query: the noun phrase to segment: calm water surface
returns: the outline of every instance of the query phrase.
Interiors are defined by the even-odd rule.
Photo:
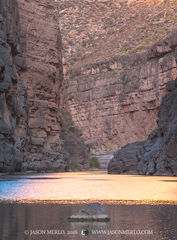
[[[103,171],[92,171],[88,172],[78,172],[58,173],[36,174],[16,176],[0,176],[0,199],[7,200],[58,200],[83,200],[87,199],[94,200],[133,200],[140,201],[138,200],[169,201],[177,201],[177,177],[138,176],[136,175],[110,175]]]
[[[173,240],[177,240],[177,230],[176,226],[177,220],[177,206],[149,205],[104,205],[104,206],[111,218],[110,222],[97,224],[77,223],[69,223],[67,219],[70,215],[77,212],[84,205],[78,205],[40,204],[12,204],[2,203],[0,206],[0,239],[5,240],[42,239],[48,239],[46,240],[55,239],[63,240],[68,239],[92,239],[96,240],[115,239],[133,239]],[[147,235],[140,235],[120,234],[122,230],[149,230],[153,231],[153,234]],[[80,233],[84,229],[88,229],[89,233],[88,236],[84,236]],[[51,230],[57,230],[57,232],[53,231],[53,235]],[[112,230],[116,230],[110,234]],[[121,230],[119,234],[117,230]],[[37,232],[38,229],[42,232]]]
[[[143,239],[162,240],[177,240],[177,205],[172,204],[170,205],[163,204],[159,205],[157,201],[173,201],[176,199],[177,187],[177,178],[171,177],[149,177],[127,176],[119,176],[107,175],[103,172],[85,172],[80,173],[35,174],[23,176],[0,176],[0,240],[24,240],[22,239],[49,240],[55,239],[64,240],[87,239],[100,240],[135,239],[139,240]],[[103,205],[111,219],[109,223],[71,223],[66,220],[69,216],[76,213],[85,204],[63,204],[61,200],[94,200],[99,202],[99,200],[107,200],[107,204]],[[129,205],[119,204],[110,204],[108,200],[135,200],[134,204]],[[153,200],[155,205],[145,204],[138,205],[138,200]],[[85,229],[88,235],[82,235]],[[41,200],[37,204],[33,200]],[[136,234],[130,234],[132,229]],[[148,230],[150,234],[142,234],[147,232]],[[19,202],[21,200],[25,201],[23,203]]]

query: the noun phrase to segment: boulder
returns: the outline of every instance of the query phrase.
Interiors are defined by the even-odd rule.
[[[77,222],[94,221],[106,222],[110,220],[109,216],[108,215],[105,211],[101,204],[97,203],[92,203],[90,204],[89,204],[85,207],[80,210],[76,215],[73,215],[68,218],[69,221]]]

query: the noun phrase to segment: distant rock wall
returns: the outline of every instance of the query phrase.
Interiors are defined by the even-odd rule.
[[[158,120],[158,126],[155,130],[151,132],[146,142],[137,142],[128,144],[116,152],[110,162],[108,166],[108,173],[117,174],[123,173],[126,174],[135,174],[158,175],[172,175],[177,176],[177,110],[177,77],[175,81],[169,81],[167,84],[167,91],[169,92],[163,99],[159,109]]]
[[[172,30],[176,23],[177,15],[177,5],[175,0],[168,1],[162,0],[92,0],[55,0],[58,4],[58,10],[60,18],[60,24],[63,46],[62,50],[64,69],[66,70],[71,68],[71,66],[79,66],[85,64],[109,59],[117,55],[124,55],[128,53],[135,53],[144,50],[155,42],[166,36]]]
[[[127,55],[119,57],[115,57],[108,61],[104,61],[97,63],[90,64],[71,69],[67,74],[65,83],[66,93],[68,100],[68,108],[77,127],[81,130],[85,142],[90,144],[92,153],[107,152],[115,151],[129,142],[145,140],[150,132],[156,127],[157,111],[162,99],[166,92],[165,86],[168,81],[177,77],[177,29],[173,29],[175,30],[165,38],[159,41],[145,52],[138,54]]]

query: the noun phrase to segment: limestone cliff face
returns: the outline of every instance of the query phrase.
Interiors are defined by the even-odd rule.
[[[169,93],[164,97],[159,109],[158,120],[158,127],[153,131],[151,133],[148,138],[146,142],[139,142],[131,143],[123,147],[115,153],[113,158],[110,162],[108,166],[108,173],[119,174],[121,173],[132,174],[161,175],[177,175],[177,110],[177,79],[174,81],[169,81],[167,84],[167,90]]]
[[[77,127],[81,129],[85,142],[90,144],[92,152],[103,152],[114,151],[118,149],[129,142],[145,140],[150,132],[156,127],[157,111],[162,99],[166,92],[165,86],[167,81],[177,78],[177,29],[173,29],[175,30],[165,38],[161,40],[144,52],[139,54],[126,55],[119,57],[115,57],[108,61],[104,61],[97,63],[85,65],[70,70],[66,77],[66,94],[68,98],[68,108]]]
[[[18,0],[19,13],[21,24],[21,32],[24,36],[25,44],[22,57],[25,58],[27,69],[20,74],[24,81],[27,88],[27,102],[29,109],[28,115],[29,137],[24,153],[23,168],[30,170],[64,170],[67,166],[64,156],[59,131],[60,133],[60,125],[58,109],[59,109],[59,91],[62,84],[61,44],[61,40],[57,26],[57,18],[54,17],[54,3],[51,1],[30,1]]]
[[[20,53],[19,45],[20,37],[19,33],[20,31],[19,19],[17,2],[9,0],[1,0],[0,3],[0,171],[20,171],[22,167],[23,151],[26,143],[27,129],[27,116],[26,99],[27,95],[26,88],[23,81],[19,75],[21,69],[17,68],[16,63],[17,63],[18,53]]]
[[[20,20],[21,22],[21,31],[25,37],[25,47],[23,50],[23,56],[26,61],[27,70],[21,73],[22,78],[24,79],[28,94],[27,103],[29,108],[28,119],[29,135],[27,144],[24,152],[23,167],[24,170],[41,170],[64,171],[69,170],[69,164],[73,161],[67,157],[73,152],[69,152],[65,145],[65,134],[67,135],[69,131],[63,128],[62,119],[61,102],[60,95],[63,101],[65,100],[62,98],[63,90],[63,71],[61,51],[61,39],[59,27],[59,18],[57,9],[58,3],[50,0],[45,1],[35,0],[32,1],[18,0]],[[82,156],[82,164],[78,159],[77,163],[81,169],[88,167],[87,154],[84,156],[77,151],[76,156]],[[86,147],[82,146],[82,151],[87,152]],[[79,141],[80,136],[77,136],[77,140]]]
[[[73,151],[68,152],[65,146],[65,137],[70,131],[63,128],[62,115],[60,108],[60,96],[62,96],[63,86],[63,78],[61,56],[61,38],[58,23],[58,17],[55,2],[48,0],[44,1],[36,0],[29,1],[23,0],[0,0],[0,28],[0,92],[0,171],[19,171],[23,170],[52,171],[67,171],[72,160],[67,157]],[[87,153],[82,161],[78,163],[80,169],[88,167]],[[84,144],[81,151],[86,152]],[[78,135],[77,140],[81,137]]]

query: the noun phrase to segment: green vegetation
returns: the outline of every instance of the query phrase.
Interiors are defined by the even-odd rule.
[[[136,53],[138,50],[138,48],[134,47],[136,48],[131,49],[130,52],[131,53]]]
[[[85,40],[83,40],[82,45],[84,48],[87,44],[87,41]]]
[[[128,78],[126,74],[123,74],[122,79],[122,84],[125,85],[127,84],[128,80]]]
[[[104,5],[103,5],[98,8],[101,10],[103,10],[104,9]]]
[[[61,114],[61,117],[62,123],[66,125],[66,127],[74,126],[73,125],[73,123],[71,115],[65,110],[63,109],[60,110]]]
[[[68,139],[68,135],[71,141],[72,138],[74,142],[76,138],[77,139],[80,139],[81,133],[81,131],[76,127],[75,126],[71,116],[70,113],[63,109],[60,110],[61,116],[60,114],[61,120],[62,130],[61,135],[64,141],[65,141],[67,137]]]
[[[73,45],[73,41],[72,40],[68,40],[68,44],[72,46]]]
[[[82,43],[83,48],[84,47],[88,45],[89,46],[92,42],[92,40],[90,39],[86,39],[88,40],[83,40]]]
[[[69,165],[69,169],[72,171],[78,171],[76,170],[80,171],[81,170],[77,163],[73,162],[72,161]]]
[[[164,22],[166,23],[170,22],[170,19],[168,18],[166,18]]]
[[[99,158],[93,157],[89,159],[90,168],[92,169],[97,168],[99,168],[100,167],[98,159]]]

